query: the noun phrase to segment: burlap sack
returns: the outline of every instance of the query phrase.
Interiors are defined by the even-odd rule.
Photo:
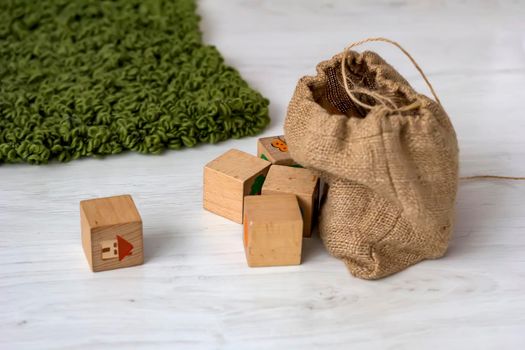
[[[441,257],[446,251],[452,229],[455,198],[458,180],[458,147],[454,129],[446,113],[438,103],[415,91],[401,75],[374,52],[359,53],[349,50],[346,58],[348,82],[355,91],[369,91],[396,102],[396,110],[367,94],[356,93],[354,97],[365,105],[375,105],[369,110],[352,101],[342,82],[341,63],[343,52],[317,65],[317,76],[305,76],[299,81],[289,106],[285,124],[285,137],[293,159],[305,167],[316,171],[329,187],[326,200],[321,210],[319,231],[326,247],[331,254],[344,261],[352,274],[363,279],[378,279],[400,271],[422,260]]]

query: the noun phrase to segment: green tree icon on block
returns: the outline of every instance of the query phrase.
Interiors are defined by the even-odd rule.
[[[261,175],[260,175],[259,176],[258,175],[251,186],[250,195],[258,195],[260,194],[265,180],[265,176]]]

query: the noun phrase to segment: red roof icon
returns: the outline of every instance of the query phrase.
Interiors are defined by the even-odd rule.
[[[125,257],[132,254],[133,245],[119,235],[116,235],[117,239],[118,249],[119,261],[123,260]]]

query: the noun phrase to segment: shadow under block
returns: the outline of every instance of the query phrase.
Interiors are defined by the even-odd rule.
[[[311,237],[311,235],[317,213],[319,186],[319,178],[309,170],[304,168],[298,168],[286,166],[273,165],[270,169],[265,180],[262,191],[262,195],[273,194],[293,194],[297,196],[300,208],[303,216],[304,224],[304,237]]]
[[[244,152],[234,149],[232,149],[207,164],[204,169],[203,183],[203,206],[207,210],[241,224],[243,221],[243,209],[244,197],[248,195],[260,194],[263,182],[271,163]]]
[[[117,196],[80,201],[81,231],[83,248],[90,267],[95,272],[120,268],[143,264],[144,260],[143,251],[143,229],[141,217],[130,195]]]
[[[292,166],[296,164],[290,155],[285,139],[283,135],[279,136],[276,136],[264,138],[259,138],[257,146],[258,157],[269,161],[275,165],[285,165]]]
[[[251,267],[297,265],[301,264],[303,221],[296,196],[288,194],[275,195],[249,196],[245,197],[244,225],[244,232],[243,239],[247,263]]]

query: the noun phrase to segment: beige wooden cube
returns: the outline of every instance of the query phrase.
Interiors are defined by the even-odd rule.
[[[293,166],[297,165],[291,157],[284,137],[283,135],[277,136],[263,138],[259,138],[257,147],[258,157],[269,161],[273,164],[280,165],[284,165]]]
[[[303,228],[305,237],[311,237],[311,235],[317,213],[319,186],[319,178],[308,169],[276,165],[273,165],[270,169],[265,180],[262,191],[262,195],[273,194],[293,194],[297,196],[299,204],[304,220],[304,224]]]
[[[296,265],[301,263],[303,223],[296,196],[288,194],[278,195],[247,196],[245,200],[244,221],[244,232],[243,239],[247,262],[250,267],[273,266]]]
[[[117,196],[80,201],[81,231],[83,248],[90,267],[95,272],[120,268],[143,264],[144,260],[143,251],[143,230],[141,217],[130,195]]]
[[[203,201],[203,205],[205,209],[236,222],[243,223],[243,204],[245,196],[259,194],[266,175],[271,163],[250,154],[234,149],[232,149],[207,164],[204,169]]]

